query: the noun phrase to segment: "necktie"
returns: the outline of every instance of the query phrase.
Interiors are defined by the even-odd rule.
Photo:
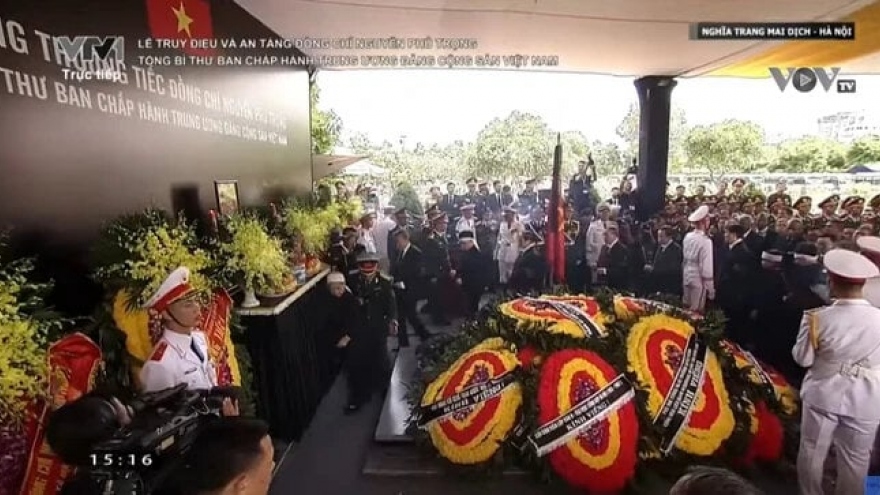
[[[202,352],[199,348],[195,341],[196,340],[192,338],[190,347],[202,363],[204,362],[205,358],[204,354]]]

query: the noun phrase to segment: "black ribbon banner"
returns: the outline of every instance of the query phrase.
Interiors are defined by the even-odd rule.
[[[592,338],[598,338],[602,336],[601,330],[594,320],[584,311],[578,306],[560,301],[541,299],[533,299],[530,301],[545,304],[546,304],[565,317],[577,324],[584,333],[585,337]]]
[[[464,409],[470,408],[501,394],[505,389],[516,381],[515,373],[509,372],[481,383],[470,386],[447,398],[420,408],[417,422],[418,428],[424,428],[431,423]]]
[[[550,422],[540,427],[529,437],[528,441],[539,457],[547,454],[571,440],[583,431],[609,415],[634,398],[634,390],[630,382],[621,374],[601,389],[580,402],[567,412]]]
[[[694,333],[688,340],[684,354],[679,367],[676,371],[672,384],[657,415],[654,420],[654,424],[662,427],[663,433],[661,440],[660,449],[663,454],[667,454],[674,446],[678,436],[688,421],[703,383],[705,371],[705,361],[707,356],[708,346]]]

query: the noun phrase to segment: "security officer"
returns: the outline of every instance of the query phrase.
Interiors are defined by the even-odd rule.
[[[843,249],[833,249],[824,255],[824,264],[829,276],[832,297],[836,299],[832,305],[805,312],[792,354],[796,362],[809,370],[801,387],[802,410],[800,447],[797,463],[798,479],[802,495],[823,495],[823,468],[830,446],[835,445],[837,461],[836,495],[863,494],[869,466],[871,450],[880,420],[880,335],[880,309],[872,307],[864,298],[862,291],[866,280],[880,275],[880,271],[870,260],[855,252]]]
[[[688,217],[688,221],[694,224],[695,230],[686,234],[682,244],[683,256],[683,301],[686,307],[693,311],[704,311],[707,299],[714,299],[715,295],[714,280],[714,247],[712,241],[706,233],[710,223],[709,210],[704,204]]]
[[[389,334],[396,335],[398,327],[397,316],[397,308],[391,280],[379,273],[378,268],[379,257],[376,253],[362,252],[357,260],[360,273],[351,288],[357,302],[357,308],[350,340],[347,344],[346,370],[348,385],[348,402],[345,410],[348,414],[355,412],[371,398],[372,394],[383,392],[387,389],[390,370],[386,339]]]
[[[183,384],[189,389],[209,389],[217,385],[216,372],[209,358],[207,339],[204,333],[196,329],[201,321],[201,305],[197,297],[198,293],[189,285],[190,270],[185,267],[179,267],[170,274],[144,306],[148,311],[162,319],[163,334],[152,350],[140,373],[140,380],[143,392],[153,392]]]
[[[428,281],[427,295],[428,301],[426,305],[434,323],[438,325],[449,325],[450,323],[445,314],[443,300],[444,289],[448,287],[451,280],[455,278],[455,271],[451,266],[448,243],[446,235],[448,227],[448,217],[444,212],[434,213],[430,221],[432,229],[423,243],[422,249],[423,253],[423,260],[426,277]]]
[[[538,248],[539,243],[543,242],[543,238],[532,225],[527,224],[522,235],[523,247],[513,267],[510,279],[509,285],[514,294],[524,294],[542,291],[545,285],[548,269],[546,259]]]

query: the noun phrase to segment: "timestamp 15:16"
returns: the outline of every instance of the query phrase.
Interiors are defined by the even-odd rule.
[[[127,467],[132,468],[149,467],[154,463],[153,454],[148,453],[146,454],[122,454],[105,453],[101,454],[91,454],[90,457],[91,466],[94,468],[107,467]]]

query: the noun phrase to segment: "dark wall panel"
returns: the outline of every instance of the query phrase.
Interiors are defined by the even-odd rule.
[[[215,206],[213,180],[237,179],[243,205],[262,205],[279,190],[306,191],[311,185],[308,72],[295,66],[249,67],[234,65],[154,67],[153,74],[162,76],[162,95],[146,89],[138,44],[152,35],[147,13],[147,1],[169,10],[182,1],[140,0],[11,0],[0,8],[0,226],[13,226],[18,246],[43,255],[46,272],[61,279],[62,292],[82,290],[87,246],[105,220],[150,206],[187,211],[190,216],[202,215]],[[67,82],[52,52],[46,61],[38,31],[58,36],[93,35],[125,35],[126,82]],[[267,39],[277,36],[232,1],[212,1],[209,18],[195,18],[193,22],[210,23],[216,39]],[[198,98],[182,99],[171,80],[183,82]],[[219,97],[220,107],[205,104],[204,91]],[[225,50],[226,55],[257,55],[257,50]],[[132,111],[122,115],[111,110],[111,100]],[[148,104],[160,118],[162,122],[151,122],[145,111]],[[71,94],[82,96],[79,102],[72,101]],[[22,44],[27,44],[27,54],[20,53]],[[234,104],[222,109],[224,99]],[[206,132],[210,120],[214,131]],[[202,129],[192,129],[195,120]]]

